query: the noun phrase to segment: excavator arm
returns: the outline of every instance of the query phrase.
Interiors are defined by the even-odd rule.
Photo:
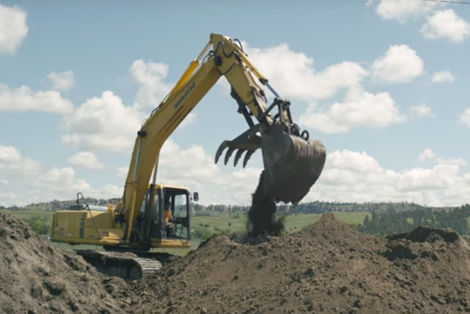
[[[178,82],[161,103],[151,114],[142,125],[137,135],[125,185],[123,200],[116,210],[118,220],[126,225],[126,240],[128,241],[131,230],[132,221],[138,216],[153,172],[155,178],[158,165],[158,159],[162,146],[178,126],[197,105],[223,75],[231,85],[231,96],[237,101],[239,108],[238,112],[242,114],[248,123],[249,129],[238,137],[230,141],[224,141],[216,153],[216,164],[224,149],[228,149],[224,159],[226,165],[233,151],[238,150],[234,160],[234,166],[245,152],[243,167],[256,149],[262,149],[265,170],[264,177],[264,197],[270,197],[278,201],[297,203],[305,196],[321,174],[326,159],[326,150],[320,141],[310,141],[308,131],[300,132],[299,127],[293,123],[290,111],[290,102],[279,97],[269,84],[268,79],[263,76],[250,61],[244,51],[240,42],[219,34],[211,34],[209,42],[197,59],[193,60]],[[256,81],[255,78],[275,94],[274,102],[268,106],[264,91]],[[277,113],[273,114],[273,109],[277,109]]]

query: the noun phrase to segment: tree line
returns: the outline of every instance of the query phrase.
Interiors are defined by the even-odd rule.
[[[401,233],[410,231],[418,226],[424,226],[443,229],[450,228],[462,235],[468,235],[470,230],[468,222],[468,218],[470,215],[470,204],[465,205],[449,210],[416,209],[407,211],[398,211],[392,207],[384,211],[372,211],[370,217],[368,214],[357,228],[360,232],[382,236],[394,233]]]

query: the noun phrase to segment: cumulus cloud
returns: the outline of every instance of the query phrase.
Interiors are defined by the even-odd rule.
[[[433,15],[428,17],[426,22],[420,30],[424,37],[431,40],[446,39],[453,43],[460,43],[464,41],[470,34],[470,24],[461,18],[451,9],[436,11]]]
[[[470,173],[463,173],[460,167],[467,163],[461,158],[445,159],[438,156],[430,149],[424,152],[426,159],[434,161],[432,166],[395,171],[384,168],[376,159],[365,152],[357,152],[346,150],[329,152],[323,174],[303,201],[312,201],[316,200],[365,202],[384,201],[406,201],[435,206],[456,206],[468,201],[470,190]],[[257,167],[250,167],[229,172],[223,171],[213,161],[213,157],[197,144],[184,149],[170,139],[164,146],[161,156],[157,182],[171,184],[186,185],[193,191],[198,191],[201,197],[200,204],[218,203],[248,205],[252,193],[257,185],[261,168]],[[100,188],[94,187],[84,180],[79,178],[72,167],[54,168],[27,176],[19,176],[14,173],[2,180],[8,180],[10,185],[7,197],[2,198],[2,205],[22,205],[33,202],[72,199],[79,190],[87,196],[101,198],[122,197],[122,181],[127,171],[127,166],[119,169],[120,177]],[[10,149],[10,153],[1,153],[2,159],[11,162],[19,162],[18,154]],[[253,159],[261,159],[258,152]],[[15,196],[21,194],[21,199]]]
[[[87,151],[83,151],[85,152],[80,152],[72,156],[68,159],[68,162],[72,165],[80,166],[89,169],[104,169],[104,165],[94,153]]]
[[[467,200],[470,189],[470,174],[461,173],[460,165],[465,165],[460,158],[447,160],[437,157],[430,149],[426,158],[433,159],[434,165],[428,168],[414,168],[402,171],[395,171],[386,169],[374,158],[365,152],[356,152],[347,150],[329,152],[324,171],[316,184],[303,201],[310,201],[321,200],[328,201],[383,202],[394,201],[407,201],[434,206],[455,206],[463,204]],[[170,140],[163,151],[158,181],[171,184],[186,185],[192,190],[200,192],[202,204],[218,203],[247,205],[250,201],[250,194],[256,189],[261,168],[249,168],[229,173],[222,172],[213,163],[212,158],[199,145],[183,149]],[[124,166],[120,171],[123,177],[128,169]],[[192,163],[187,163],[188,156],[191,156]],[[452,193],[452,198],[447,197]]]
[[[4,145],[0,145],[0,170],[4,173],[9,173],[13,172],[17,174],[22,174],[26,175],[30,174],[32,175],[36,174],[41,171],[41,165],[37,162],[33,160],[24,157],[16,147]]]
[[[373,78],[377,79],[377,80],[393,84],[410,82],[421,75],[424,69],[424,61],[417,55],[416,51],[405,45],[391,45],[384,56],[379,58],[373,62],[371,69]]]
[[[470,128],[470,108],[469,108],[465,110],[459,115],[459,123],[469,128]]]
[[[314,66],[314,60],[310,57],[303,53],[294,51],[286,44],[281,44],[264,48],[259,48],[253,47],[246,42],[242,42],[244,49],[255,66],[260,70],[263,75],[269,79],[270,84],[282,97],[293,98],[305,101],[316,101],[326,99],[331,97],[341,90],[354,86],[358,86],[369,73],[359,63],[347,61],[332,65],[318,72]],[[220,82],[226,81],[223,78]],[[227,87],[227,83],[223,84]]]
[[[70,167],[46,169],[37,161],[24,157],[17,147],[0,145],[0,171],[3,177],[0,182],[4,187],[0,196],[0,205],[7,206],[15,205],[22,206],[34,202],[41,202],[55,200],[53,199],[62,200],[73,199],[77,192],[83,192],[85,196],[101,198],[121,197],[122,189],[112,184],[107,184],[100,188],[94,187],[84,180],[78,177],[74,169]],[[9,190],[4,192],[5,188]]]
[[[214,164],[214,156],[206,152],[202,146],[194,145],[188,148],[184,149],[170,139],[164,145],[160,153],[157,183],[161,183],[188,186],[191,190],[199,192],[202,204],[220,203],[229,204],[246,204],[257,185],[261,169],[254,167],[250,167],[250,164],[256,164],[255,159],[260,158],[260,154],[256,153],[252,156],[246,168],[227,173],[221,170],[221,166]],[[120,179],[125,179],[129,168],[124,166],[118,168],[116,174]]]
[[[419,155],[418,159],[421,163],[429,159],[432,159],[436,157],[431,149],[426,149]]]
[[[459,43],[464,41],[470,34],[470,24],[461,18],[451,9],[444,9],[449,5],[445,2],[429,1],[390,0],[380,0],[376,8],[376,12],[383,20],[395,20],[402,24],[412,20],[415,21],[425,19],[424,23],[420,29],[420,33],[426,38],[430,40],[445,39],[453,43]],[[373,0],[366,0],[366,5],[369,6],[375,1]]]
[[[104,91],[101,96],[89,99],[75,110],[74,114],[63,118],[63,129],[67,132],[62,137],[62,141],[82,150],[97,151],[128,152],[132,150],[138,131],[151,112],[151,107],[157,107],[174,85],[164,82],[169,70],[169,66],[162,63],[146,62],[142,60],[135,60],[129,70],[134,80],[141,85],[134,104],[128,105],[124,104],[121,98],[111,91]],[[196,115],[190,112],[178,127],[178,131],[184,129],[195,121]]]
[[[85,103],[78,107],[73,115],[64,117],[63,126],[68,133],[62,136],[62,142],[73,145],[81,150],[92,151],[120,151],[129,152],[132,148],[138,131],[141,127],[142,122],[147,118],[149,114],[145,115],[134,108],[123,104],[122,99],[110,91],[104,91],[101,96],[88,99]]]
[[[19,48],[27,35],[29,31],[29,29],[26,22],[27,18],[27,13],[23,10],[17,6],[11,7],[0,4],[0,54],[12,55],[16,53]]]
[[[441,72],[436,72],[434,73],[432,78],[432,82],[439,83],[446,82],[450,82],[450,83],[455,81],[455,78],[453,74],[449,71],[439,71]]]
[[[32,200],[40,201],[57,199],[58,200],[64,200],[73,199],[78,192],[82,192],[87,197],[92,197],[105,199],[115,197],[120,197],[120,193],[121,189],[113,185],[106,185],[101,188],[94,188],[89,183],[82,179],[77,178],[76,173],[73,168],[69,167],[61,168],[55,167],[43,173],[29,181],[29,182],[24,185],[34,189],[34,194],[28,195],[31,201]]]
[[[49,73],[47,77],[51,82],[53,84],[53,88],[56,90],[61,91],[66,91],[70,89],[74,84],[75,82],[74,75],[72,71],[66,71],[64,72],[53,72]]]
[[[470,182],[466,179],[469,174],[462,173],[458,165],[445,163],[436,164],[430,168],[415,168],[399,172],[385,169],[371,156],[364,152],[357,152],[345,150],[330,153],[327,159],[324,172],[306,199],[315,200],[340,201],[344,200],[360,202],[375,201],[395,201],[399,202],[404,201],[414,202],[431,206],[457,206],[469,201],[466,193],[470,193]],[[448,198],[451,193],[454,198]]]
[[[150,61],[146,62],[141,59],[138,60],[134,61],[129,70],[133,79],[141,85],[141,86],[137,94],[136,100],[139,106],[148,107],[155,107],[159,105],[164,98],[170,91],[173,87],[175,85],[164,82],[169,72],[169,65],[162,63],[157,63]]]
[[[34,92],[28,86],[23,86],[13,89],[4,84],[0,84],[0,111],[6,111],[10,112],[17,111],[39,111],[66,114],[73,112],[74,108],[73,103],[69,100],[63,98],[58,91],[40,91]]]
[[[300,117],[299,124],[327,133],[341,133],[348,132],[355,128],[361,127],[366,128],[382,128],[406,121],[406,116],[401,114],[392,97],[387,93],[372,94],[365,91],[361,88],[351,88],[348,92],[343,102],[339,103],[334,103],[328,110],[321,112],[316,105],[310,105],[305,114]]]
[[[420,163],[424,163],[425,161],[430,160],[437,164],[455,165],[460,166],[465,166],[467,165],[467,161],[463,158],[443,158],[435,154],[430,148],[426,149],[419,155],[418,159]]]
[[[443,4],[435,2],[425,1],[394,0],[379,0],[379,4],[376,8],[376,12],[382,19],[387,20],[395,20],[401,23],[405,23],[411,20],[415,20],[431,12],[437,7],[443,6]],[[370,5],[372,4],[373,0],[367,0],[367,4]]]
[[[427,118],[431,118],[435,117],[435,115],[432,109],[432,108],[425,104],[420,104],[422,105],[419,105],[411,107],[412,116],[415,118],[420,119]]]

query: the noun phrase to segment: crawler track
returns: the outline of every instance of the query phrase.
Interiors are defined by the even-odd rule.
[[[153,274],[162,268],[163,264],[171,255],[164,253],[142,253],[120,252],[112,252],[88,250],[76,250],[75,252],[84,258],[88,263],[94,267],[100,272],[106,275],[111,276],[119,277],[125,280],[138,280],[142,278]]]

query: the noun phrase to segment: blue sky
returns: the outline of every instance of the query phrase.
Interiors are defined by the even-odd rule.
[[[293,102],[294,117],[313,137],[321,140],[329,151],[325,172],[305,200],[352,201],[411,201],[431,205],[457,205],[465,202],[470,194],[470,169],[469,165],[470,105],[467,97],[470,69],[468,61],[470,6],[405,0],[347,1],[297,1],[296,6],[262,1],[241,3],[234,7],[218,2],[160,2],[102,1],[92,4],[76,1],[0,1],[0,205],[22,204],[53,199],[71,199],[79,190],[93,197],[120,197],[133,142],[140,123],[166,94],[189,64],[200,52],[213,32],[242,40],[251,59],[270,80],[275,89]],[[223,140],[234,138],[247,129],[222,77],[180,129],[175,132],[162,153],[159,181],[185,185],[201,193],[201,203],[248,203],[261,169],[261,153],[255,153],[246,169],[213,165],[214,152]]]

